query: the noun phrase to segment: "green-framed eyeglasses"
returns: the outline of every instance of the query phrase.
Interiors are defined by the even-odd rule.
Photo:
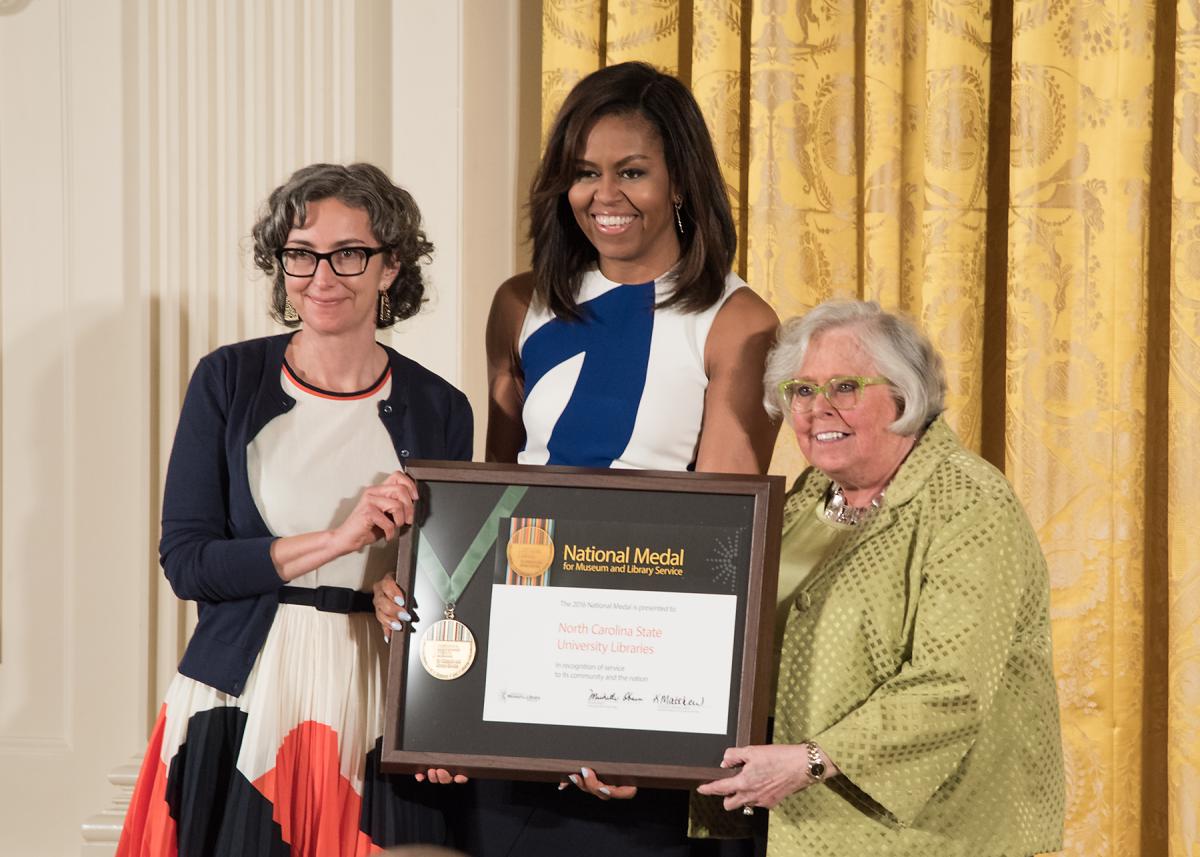
[[[838,410],[850,410],[857,406],[861,400],[864,389],[869,386],[889,384],[891,380],[881,376],[870,377],[860,376],[838,376],[829,379],[825,384],[817,384],[809,380],[791,379],[778,384],[778,391],[794,413],[805,413],[811,410],[819,394],[823,394],[829,403]]]

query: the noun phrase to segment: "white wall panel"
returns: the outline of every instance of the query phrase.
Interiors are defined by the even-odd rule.
[[[462,0],[414,0],[396,5],[393,15],[393,158],[395,179],[412,193],[422,211],[426,233],[435,246],[434,262],[428,270],[426,304],[420,315],[398,326],[394,338],[395,347],[449,380],[457,382],[461,369],[461,336],[457,322],[460,303],[463,193],[461,177],[463,148],[462,121]]]
[[[144,735],[144,674],[148,473],[146,463],[145,307],[125,265],[126,203],[121,7],[115,0],[81,4],[36,0],[21,7],[0,6],[0,382],[3,420],[0,585],[4,592],[0,637],[0,853],[18,855],[79,853],[78,820],[105,803],[111,788],[104,778],[115,745],[130,746]]]
[[[21,206],[6,206],[0,218],[0,231],[4,244],[0,264],[0,317],[3,352],[3,545],[4,601],[0,620],[3,660],[0,664],[0,747],[17,754],[23,746],[62,750],[67,740],[67,642],[65,636],[29,608],[64,590],[65,556],[62,533],[66,474],[63,460],[66,374],[65,333],[58,324],[66,304],[67,257],[46,236],[58,236],[68,228],[61,171],[65,153],[62,124],[63,60],[61,22],[54,4],[43,5],[6,20],[21,24],[19,32],[42,39],[50,47],[35,58],[8,37],[0,44],[3,96],[11,106],[0,123],[0,198],[20,200]],[[40,82],[54,97],[47,102],[31,80],[24,62],[36,62],[44,76]],[[45,659],[36,664],[27,654],[40,651]],[[37,498],[28,495],[33,485],[40,487]]]

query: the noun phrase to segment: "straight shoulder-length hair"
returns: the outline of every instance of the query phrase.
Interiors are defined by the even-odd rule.
[[[577,297],[583,275],[599,261],[597,251],[578,226],[567,197],[590,131],[598,119],[608,116],[637,116],[649,123],[661,141],[673,192],[681,201],[679,212],[683,227],[680,259],[669,275],[674,281],[671,295],[658,306],[698,313],[718,302],[736,255],[736,234],[728,196],[705,120],[692,94],[677,78],[661,73],[646,63],[628,62],[601,69],[585,77],[568,94],[552,126],[541,163],[533,180],[529,203],[535,297],[559,318],[579,318]]]

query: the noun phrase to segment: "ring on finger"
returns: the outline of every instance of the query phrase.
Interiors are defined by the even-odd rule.
[[[751,804],[747,804],[742,807],[742,811],[743,815],[748,816],[754,816],[754,808]]]

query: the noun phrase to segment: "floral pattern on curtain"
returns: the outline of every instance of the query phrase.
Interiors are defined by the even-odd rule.
[[[965,441],[1006,471],[1028,511],[1051,565],[1055,647],[1068,778],[1067,854],[1094,855],[1200,855],[1200,306],[1200,2],[1191,0],[610,0],[543,0],[543,129],[575,81],[602,65],[639,58],[677,75],[692,87],[710,125],[738,217],[741,275],[786,318],[834,295],[874,299],[919,319],[947,360],[948,417]],[[787,431],[782,433],[772,470],[793,476],[804,465]]]

